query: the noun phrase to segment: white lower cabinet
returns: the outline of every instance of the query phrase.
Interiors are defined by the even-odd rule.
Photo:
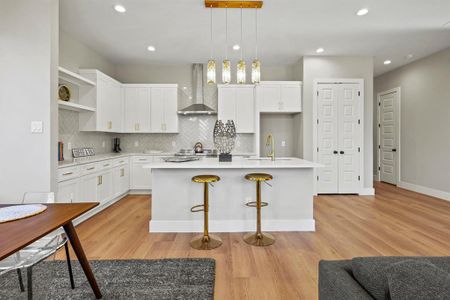
[[[143,166],[153,162],[153,156],[136,156],[132,158],[131,171],[131,175],[130,190],[148,190],[152,188],[151,179],[151,169],[144,169]]]
[[[110,168],[109,170],[105,170],[101,172],[98,176],[97,191],[97,201],[101,204],[105,203],[113,198],[113,180],[112,171]]]
[[[80,195],[79,202],[96,202],[98,201],[97,194],[97,186],[99,183],[99,179],[100,181],[98,174],[94,173],[94,174],[85,175],[80,178]]]
[[[114,167],[112,172],[113,174],[113,198],[117,197],[125,193],[129,190],[130,185],[129,170],[129,166],[128,164],[121,165]]]
[[[76,178],[75,179],[67,180],[68,181],[59,182],[58,185],[57,202],[60,203],[66,203],[79,202],[79,180],[80,179]]]

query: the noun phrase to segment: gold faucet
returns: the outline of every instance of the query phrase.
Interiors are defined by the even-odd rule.
[[[267,154],[267,157],[270,157],[272,161],[275,161],[275,148],[274,139],[271,133],[267,136],[266,143],[266,147],[270,146],[271,147],[271,151]]]

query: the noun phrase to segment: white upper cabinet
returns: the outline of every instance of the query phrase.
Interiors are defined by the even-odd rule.
[[[302,111],[301,82],[263,82],[256,87],[256,93],[259,106],[259,111],[265,113],[298,113]]]
[[[254,95],[254,85],[218,85],[218,119],[223,121],[232,120],[235,122],[237,133],[255,133],[255,115],[256,113]]]
[[[79,127],[80,131],[91,131],[114,132],[122,132],[123,128],[123,117],[121,93],[121,84],[114,79],[104,74],[97,70],[80,70],[81,75],[95,83],[96,83],[96,87],[80,86],[79,93],[79,104],[95,108],[96,112],[80,112],[79,117]]]
[[[178,133],[179,131],[178,123],[177,104],[177,99],[178,91],[176,86],[170,86],[166,87],[151,87],[151,131],[155,133]]]
[[[125,125],[124,128],[124,132],[129,133],[141,132],[142,133],[147,133],[151,131],[150,115],[151,105],[151,89],[147,87],[142,87],[127,85],[123,85],[124,103],[124,121]]]

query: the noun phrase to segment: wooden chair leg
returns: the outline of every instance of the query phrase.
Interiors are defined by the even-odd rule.
[[[69,250],[68,246],[68,242],[67,242],[64,244],[65,248],[67,264],[70,278],[70,280],[71,288],[74,289],[75,287],[73,275],[71,263]]]
[[[18,269],[15,271],[17,271],[19,283],[20,288],[21,292],[24,292],[25,290],[24,286],[23,281],[21,270],[22,269]]]
[[[28,296],[28,300],[31,300],[33,297],[32,277],[32,267],[28,267],[27,270],[27,284]]]

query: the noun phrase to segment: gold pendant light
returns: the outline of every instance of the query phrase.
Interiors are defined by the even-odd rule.
[[[252,75],[251,73],[252,79],[252,83],[255,84],[259,84],[261,79],[261,74],[260,70],[261,64],[258,58],[258,20],[257,16],[258,12],[257,13],[257,9],[255,6],[255,58],[252,63]]]
[[[238,63],[237,64],[237,83],[240,84],[245,84],[246,82],[246,64],[244,60],[243,59],[243,46],[242,42],[243,28],[243,13],[242,6],[240,12],[241,18],[241,22],[240,41],[240,59]]]
[[[211,40],[210,59],[207,64],[207,83],[211,85],[216,83],[216,63],[214,59],[213,58],[213,19],[212,4],[210,7],[210,27],[211,31],[210,32],[211,36]]]
[[[225,84],[229,84],[231,81],[231,63],[229,59],[228,61],[228,9],[226,6],[225,11],[226,39],[225,56],[225,60],[223,60],[222,67],[222,82]]]

